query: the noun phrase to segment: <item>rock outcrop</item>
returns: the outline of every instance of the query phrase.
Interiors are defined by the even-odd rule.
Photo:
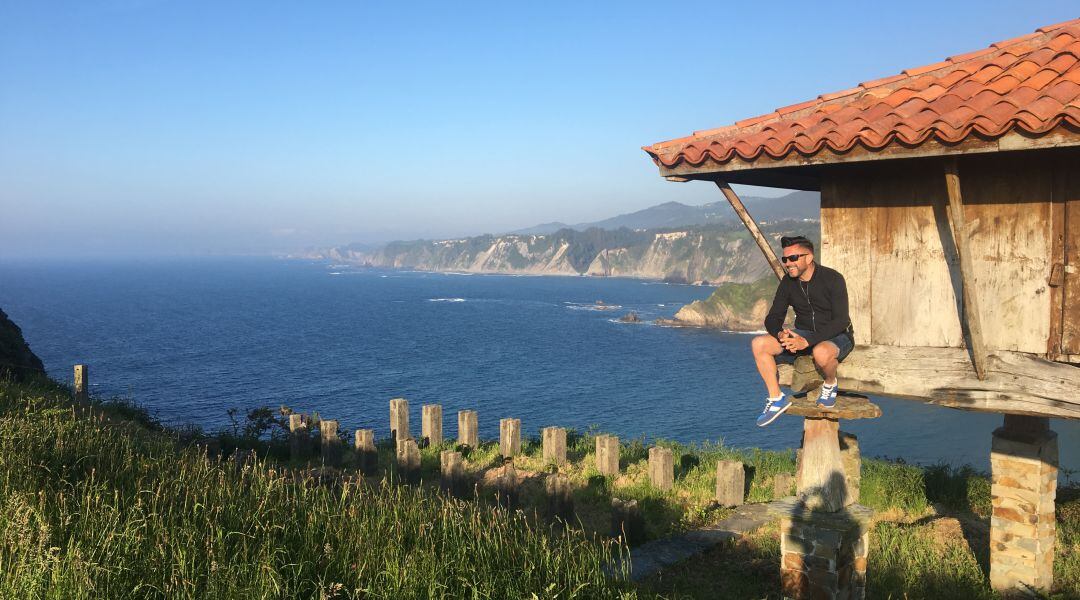
[[[763,329],[763,321],[769,309],[777,284],[776,277],[769,275],[751,283],[726,283],[717,287],[707,299],[695,301],[681,308],[671,320],[663,320],[657,324],[669,326],[700,327],[721,329],[727,331],[757,331]]]
[[[23,336],[21,329],[0,309],[0,380],[26,381],[45,374],[42,361],[31,351]]]

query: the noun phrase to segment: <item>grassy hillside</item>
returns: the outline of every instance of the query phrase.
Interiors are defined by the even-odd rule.
[[[737,458],[749,467],[749,502],[771,499],[775,474],[794,472],[794,453],[658,442],[675,451],[675,489],[660,493],[647,483],[645,440],[623,441],[620,475],[607,478],[596,473],[591,433],[569,433],[569,464],[557,469],[573,483],[576,518],[569,528],[546,517],[542,478],[556,469],[542,460],[539,440],[527,438],[513,464],[525,482],[513,511],[502,507],[482,485],[503,465],[496,442],[486,442],[468,454],[466,468],[481,484],[473,498],[455,499],[437,491],[438,453],[452,443],[422,449],[422,486],[399,485],[391,445],[380,444],[378,461],[385,478],[362,478],[350,467],[357,459],[349,450],[340,469],[323,467],[317,454],[310,463],[291,462],[277,416],[268,409],[254,411],[232,430],[211,437],[194,430],[168,430],[124,402],[73,408],[67,401],[68,390],[50,383],[18,384],[0,381],[0,598],[764,598],[779,594],[778,531],[775,523],[636,585],[604,568],[626,548],[609,537],[611,498],[639,500],[645,529],[635,543],[715,522],[732,512],[711,504],[717,458]],[[986,581],[990,479],[969,469],[918,466],[864,458],[860,502],[879,512],[871,537],[869,588],[872,598],[993,598]],[[1080,597],[1080,492],[1067,486],[1058,494],[1057,598]],[[258,459],[237,461],[235,449],[254,448]]]

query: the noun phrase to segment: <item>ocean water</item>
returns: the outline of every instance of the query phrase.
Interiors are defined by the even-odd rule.
[[[447,274],[357,269],[323,263],[252,258],[71,262],[0,262],[0,306],[14,319],[53,377],[69,382],[73,363],[88,363],[94,395],[132,398],[168,424],[193,423],[210,429],[228,425],[227,409],[285,405],[340,420],[344,429],[374,428],[379,436],[388,435],[388,401],[396,396],[409,399],[414,431],[419,429],[421,404],[443,404],[446,436],[456,436],[456,411],[478,409],[482,437],[497,438],[499,418],[518,417],[529,436],[550,425],[587,429],[590,425],[625,438],[642,437],[780,449],[798,447],[802,419],[787,416],[765,429],[753,425],[765,395],[749,352],[750,335],[621,323],[617,318],[632,310],[646,320],[672,316],[681,305],[708,295],[710,288],[625,279]],[[858,435],[864,456],[900,457],[910,462],[968,464],[987,470],[991,432],[1002,423],[1000,415],[965,412],[902,400],[876,398],[885,415],[877,420],[844,422],[844,429]],[[1054,420],[1063,468],[1080,469],[1080,422]],[[612,308],[598,311],[597,300]]]

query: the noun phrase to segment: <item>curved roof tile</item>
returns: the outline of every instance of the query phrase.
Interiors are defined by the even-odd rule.
[[[842,153],[858,145],[877,151],[897,141],[914,146],[933,139],[946,143],[958,143],[974,132],[993,139],[1017,129],[1030,134],[1043,134],[1064,123],[1080,128],[1080,19],[1041,28],[1034,33],[993,44],[988,48],[949,57],[943,61],[868,82],[840,92],[819,95],[816,99],[784,107],[719,128],[695,132],[692,136],[642,147],[660,164],[670,168],[685,162],[695,167],[710,159],[723,164],[737,157],[749,161],[764,155],[778,160],[795,151],[809,156],[824,150]]]

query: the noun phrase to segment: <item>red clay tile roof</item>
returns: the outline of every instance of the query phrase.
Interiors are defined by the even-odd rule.
[[[763,155],[780,160],[794,151],[808,156],[826,149],[841,153],[860,145],[875,151],[897,142],[915,146],[932,139],[947,143],[958,143],[975,132],[994,139],[1016,129],[1038,136],[1064,123],[1080,128],[1080,19],[1038,29],[1033,33],[935,63],[787,107],[722,128],[696,132],[691,136],[643,147],[657,163],[670,168],[684,162],[697,167],[709,159],[725,164],[737,156],[750,161]]]

